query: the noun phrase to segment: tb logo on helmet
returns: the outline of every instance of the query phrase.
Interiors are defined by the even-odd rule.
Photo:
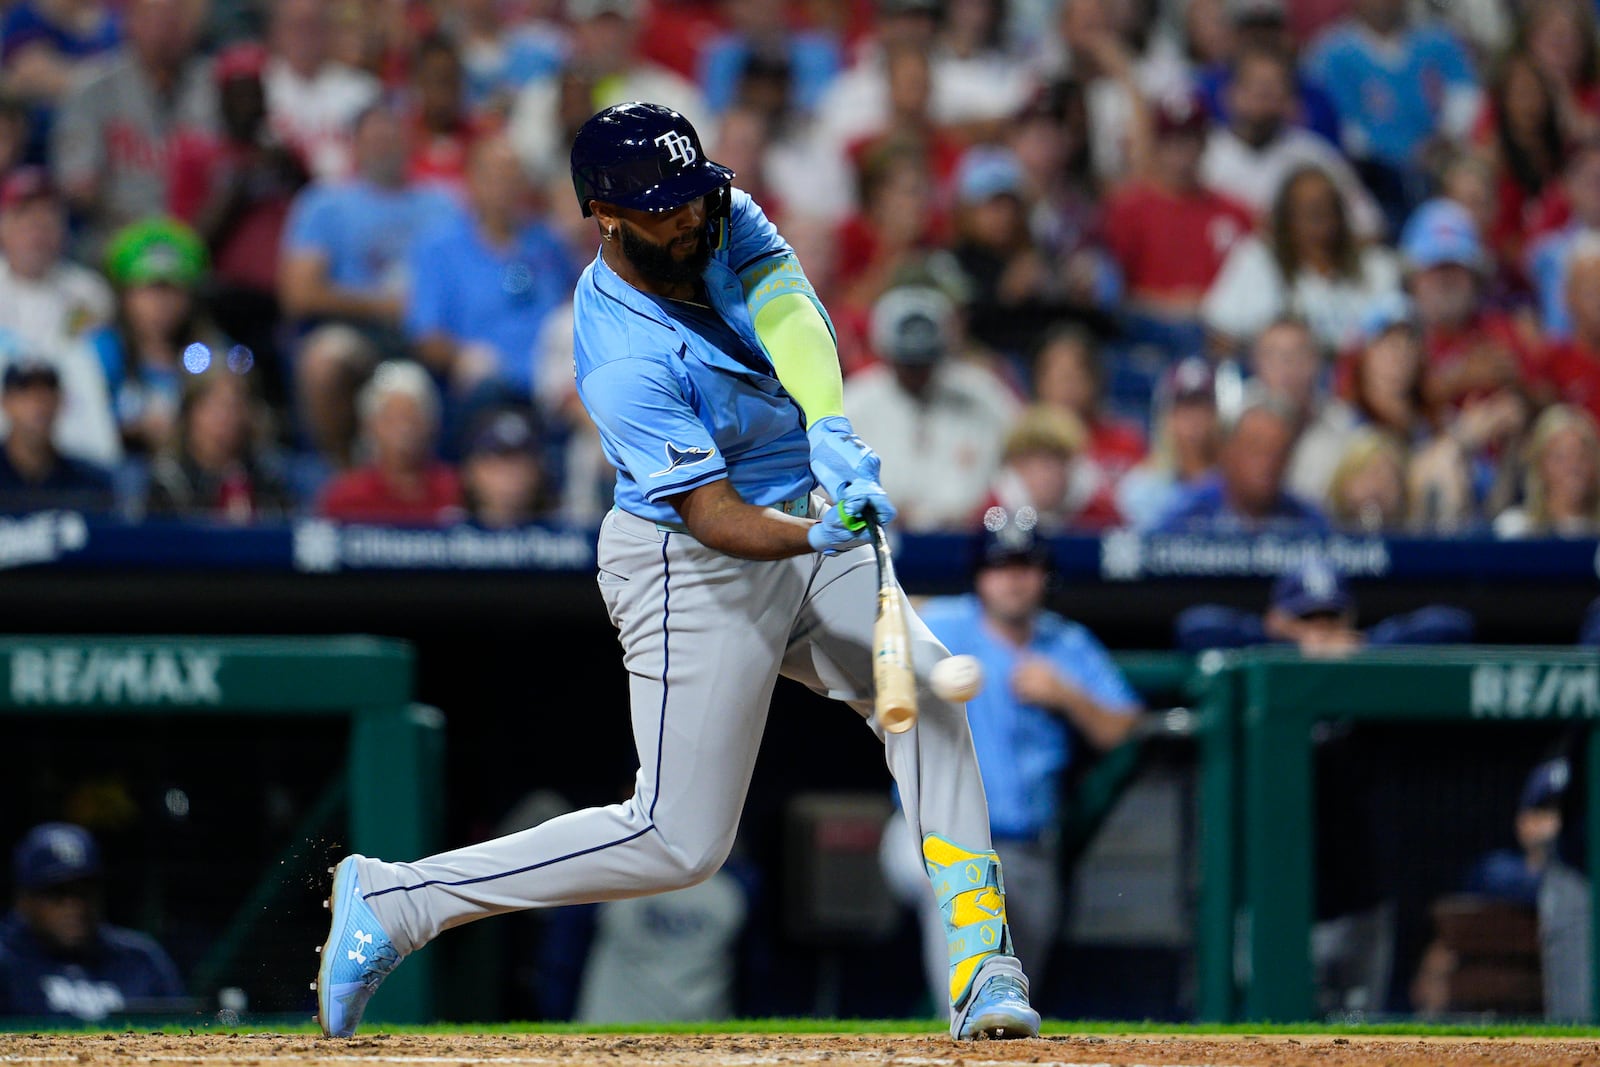
[[[669,161],[686,167],[694,163],[699,156],[691,139],[678,131],[670,131],[655,138],[654,143],[667,149]]]

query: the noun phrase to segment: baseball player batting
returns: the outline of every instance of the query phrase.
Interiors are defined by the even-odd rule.
[[[984,792],[963,707],[940,700],[926,687],[927,672],[948,653],[914,614],[908,620],[921,714],[914,728],[889,734],[873,720],[872,634],[878,583],[868,521],[891,522],[895,510],[878,483],[879,460],[842,415],[841,377],[832,328],[791,249],[727,169],[707,158],[695,129],[679,113],[655,104],[626,103],[603,110],[580,128],[571,151],[572,177],[581,211],[597,223],[601,249],[577,284],[574,303],[577,388],[617,472],[615,506],[600,526],[597,582],[623,648],[639,764],[635,792],[626,803],[574,812],[520,833],[409,863],[348,855],[332,870],[331,924],[315,986],[324,1034],[349,1037],[379,984],[410,953],[452,927],[504,912],[640,896],[697,884],[720,868],[732,845],[778,675],[849,704],[880,738],[949,934],[951,1034],[956,1039],[1034,1037],[1040,1025],[1007,929],[1000,864],[991,844]]]

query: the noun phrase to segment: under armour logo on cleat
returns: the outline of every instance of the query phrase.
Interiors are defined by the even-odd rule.
[[[669,442],[663,445],[669,462],[667,467],[650,475],[651,478],[663,477],[684,466],[692,466],[703,462],[715,455],[714,449],[694,447],[681,447]]]
[[[347,958],[364,965],[368,958],[362,950],[372,945],[374,937],[358,929],[353,936],[357,944],[356,948],[348,950]]]

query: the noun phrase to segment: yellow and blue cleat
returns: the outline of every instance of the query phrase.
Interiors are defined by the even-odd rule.
[[[331,913],[328,939],[320,950],[321,958],[315,989],[317,998],[317,1020],[325,1037],[349,1037],[354,1035],[369,999],[402,959],[362,895],[355,864],[360,856],[350,855],[333,868],[333,887],[326,905]]]

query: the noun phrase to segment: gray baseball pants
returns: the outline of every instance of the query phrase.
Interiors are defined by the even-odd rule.
[[[907,733],[886,735],[873,724],[871,634],[876,608],[876,565],[868,545],[831,557],[811,554],[775,562],[737,560],[626,512],[612,510],[601,525],[597,581],[620,640],[630,678],[632,723],[640,767],[633,796],[624,803],[574,812],[514,834],[413,862],[360,861],[359,879],[368,903],[402,955],[451,928],[492,914],[637,896],[698,884],[721,867],[732,845],[779,674],[852,706],[882,742],[915,842],[931,832],[974,852],[990,849],[987,807],[963,707],[937,699],[925,685],[929,669],[948,653],[914,613],[909,620],[919,688],[920,722]]]

